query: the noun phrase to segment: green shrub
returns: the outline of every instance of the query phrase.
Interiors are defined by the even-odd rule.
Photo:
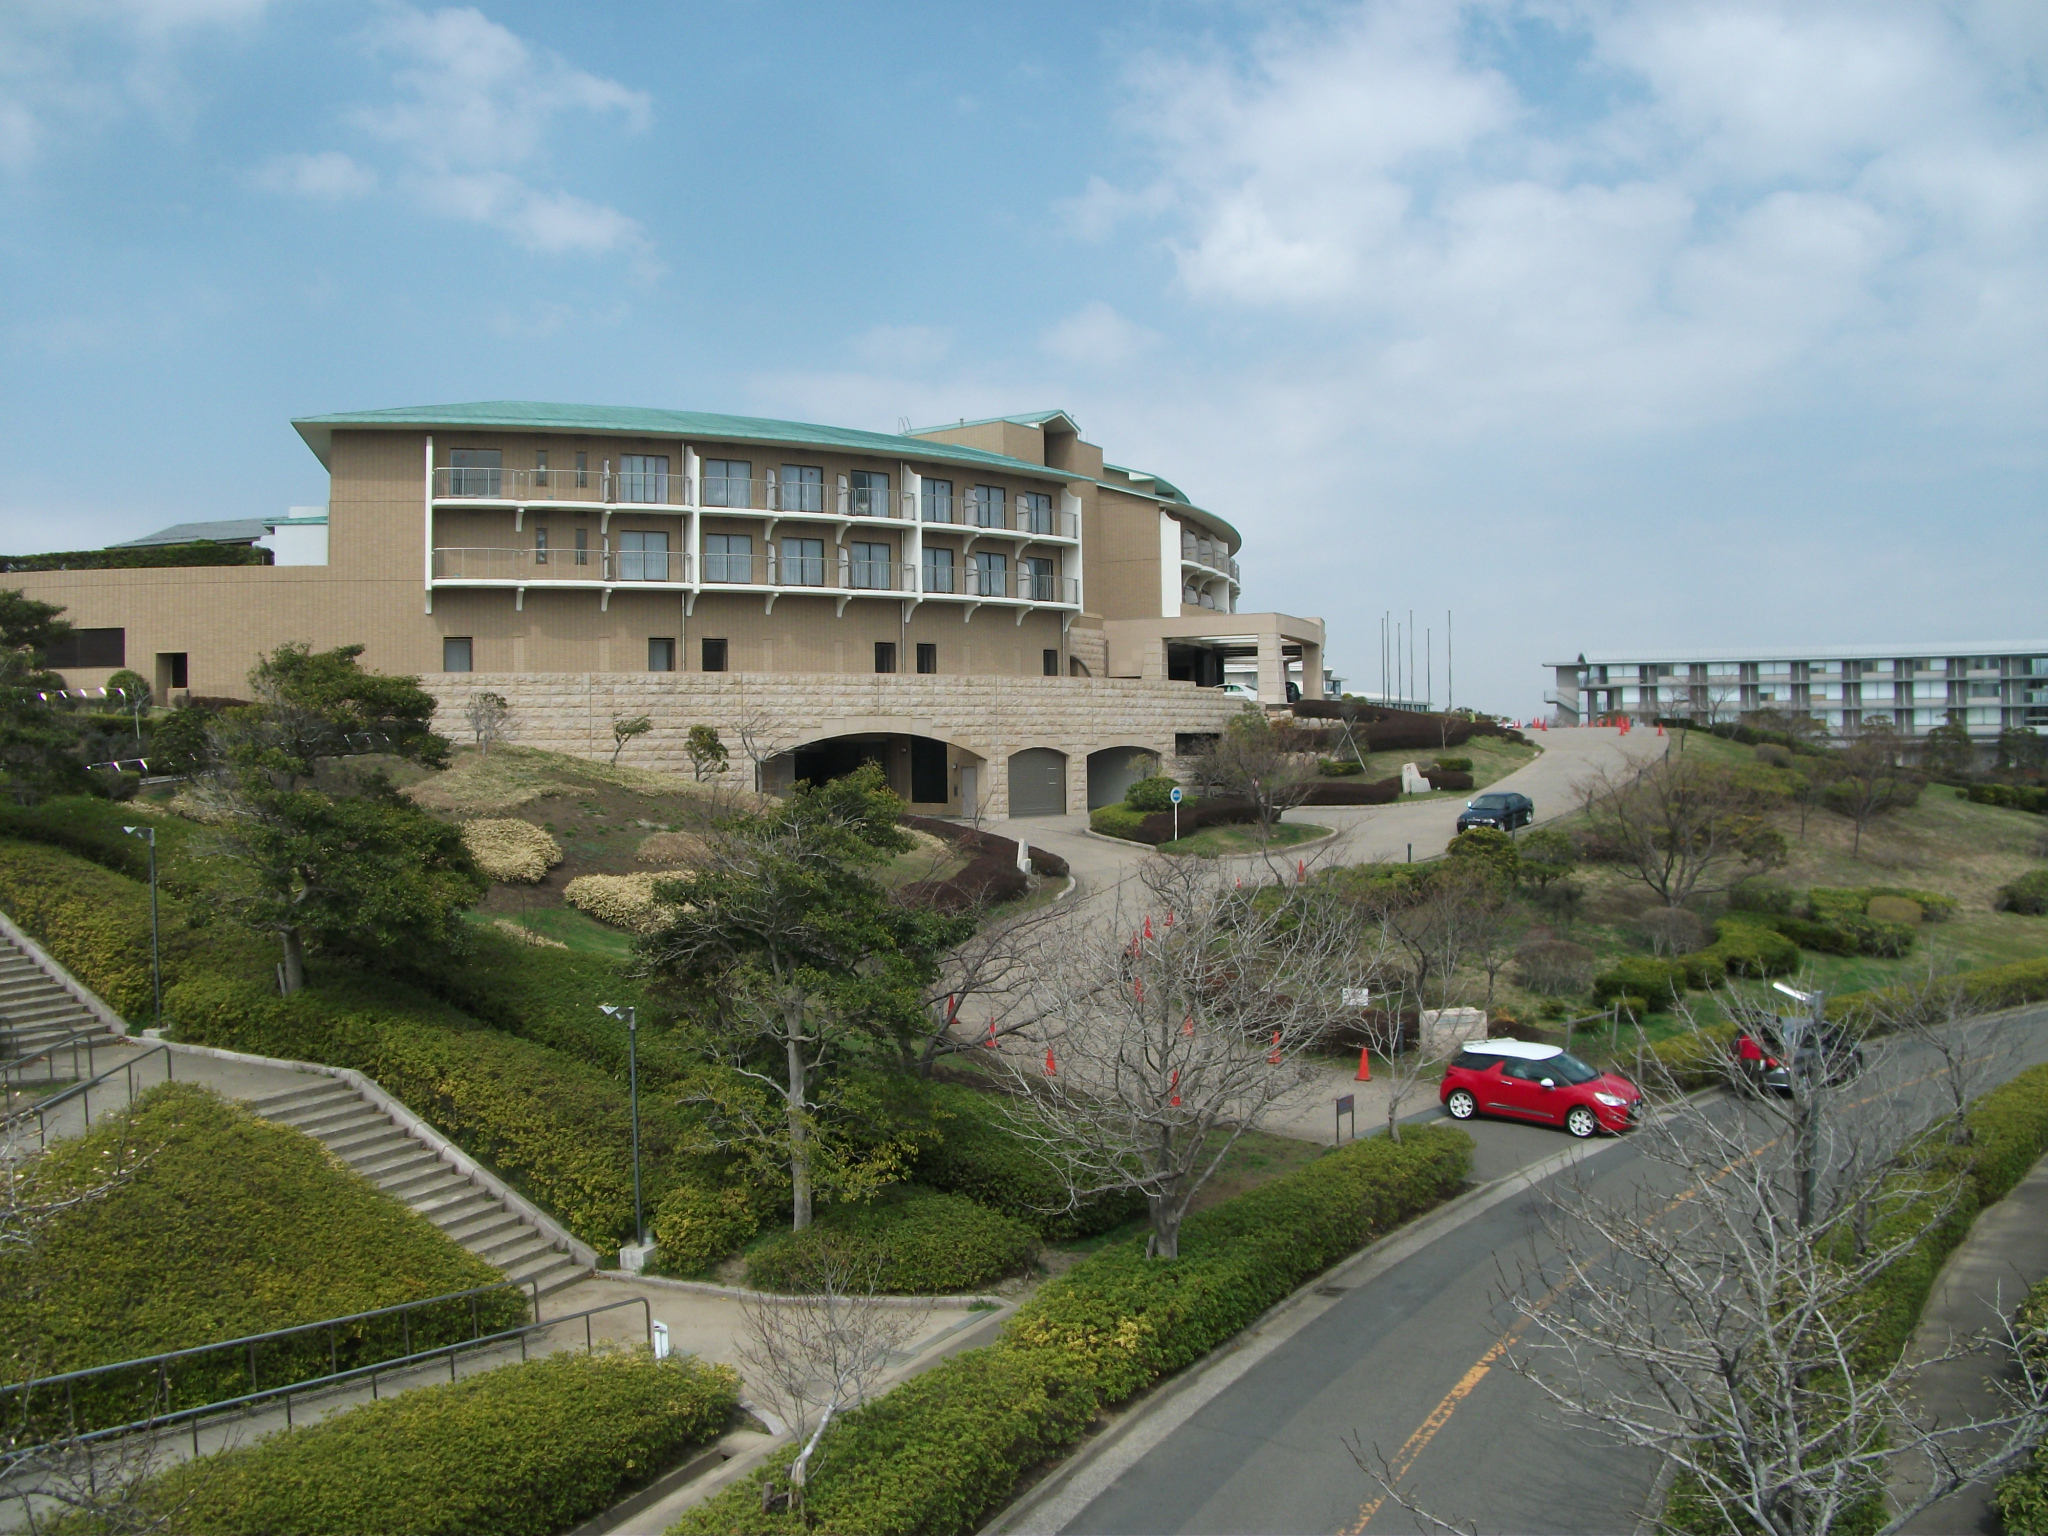
[[[1959,905],[1956,898],[1941,893],[1902,887],[1874,886],[1858,888],[1838,888],[1816,887],[1807,892],[1806,904],[1810,916],[1823,921],[1838,921],[1845,918],[1865,915],[1872,897],[1886,896],[1911,900],[1921,907],[1927,921],[1943,921],[1953,915]]]
[[[1682,969],[1685,987],[1692,990],[1713,991],[1726,982],[1727,969],[1722,960],[1708,951],[1701,951],[1696,953],[1678,957],[1674,963]]]
[[[1523,879],[1531,880],[1544,887],[1569,875],[1578,863],[1577,847],[1568,833],[1552,828],[1542,828],[1525,833],[1518,844],[1519,872]]]
[[[712,1189],[687,1183],[674,1188],[661,1199],[650,1225],[663,1269],[684,1274],[699,1273],[739,1250],[759,1229],[759,1218],[747,1188],[734,1186]]]
[[[1147,814],[1121,803],[1101,807],[1090,813],[1090,828],[1097,833],[1136,842]]]
[[[0,845],[0,908],[118,1013],[130,1019],[147,1019],[152,1005],[148,891],[134,881],[52,848],[15,843]],[[181,914],[175,909],[166,913],[166,932],[182,931]],[[178,973],[178,953],[166,956],[166,980]]]
[[[1676,1006],[1687,985],[1687,969],[1684,962],[1637,956],[1625,958],[1594,978],[1593,993],[1596,1002],[1605,1005],[1619,998],[1641,999],[1651,1010],[1664,1011]]]
[[[60,1141],[31,1167],[36,1186],[53,1194],[97,1184],[106,1167],[132,1161],[133,1174],[104,1195],[59,1214],[28,1247],[0,1250],[0,1354],[12,1379],[82,1369],[492,1284],[502,1276],[407,1207],[332,1161],[317,1141],[295,1130],[266,1122],[204,1088],[171,1082],[156,1088],[82,1137]],[[247,1390],[246,1363],[238,1353],[191,1362],[174,1377],[174,1406],[202,1403]],[[329,1343],[325,1334],[264,1347],[260,1367],[266,1382],[311,1378],[329,1370]],[[152,1377],[107,1381],[79,1411],[94,1423],[121,1423],[148,1413]],[[403,1354],[399,1323],[349,1329],[338,1341],[342,1366]],[[412,1314],[411,1339],[421,1346],[470,1336],[469,1303],[445,1312]],[[527,1320],[524,1295],[507,1291],[479,1302],[485,1330]]]
[[[0,837],[53,846],[140,882],[148,879],[149,847],[144,839],[124,833],[123,826],[149,827],[156,830],[160,888],[183,889],[189,885],[185,868],[189,843],[202,830],[183,818],[139,812],[136,807],[86,795],[48,798],[32,807],[0,803]]]
[[[993,1095],[957,1085],[935,1084],[928,1089],[932,1103],[943,1117],[938,1137],[922,1144],[912,1171],[916,1183],[967,1196],[984,1205],[1035,1225],[1048,1239],[1065,1240],[1101,1234],[1145,1212],[1143,1195],[1127,1190],[1091,1196],[1067,1211],[1067,1188],[1055,1169],[1009,1129]]]
[[[1993,904],[1995,908],[2028,915],[2048,915],[2048,868],[2030,873],[2000,887]]]
[[[1446,853],[1448,857],[1473,860],[1490,868],[1509,881],[1517,878],[1520,861],[1519,851],[1511,834],[1495,828],[1475,827],[1453,837],[1447,845]]]
[[[2031,1463],[2005,1477],[1997,1486],[1995,1501],[2007,1536],[2048,1536],[2048,1444],[2038,1447]],[[2018,1312],[2018,1322],[2031,1338],[2027,1346],[2039,1369],[2048,1367],[2048,1279],[2035,1286]]]
[[[805,1497],[810,1528],[875,1536],[940,1536],[972,1530],[1011,1496],[1022,1473],[1073,1446],[1098,1413],[1223,1343],[1300,1285],[1370,1239],[1454,1193],[1470,1171],[1471,1139],[1453,1127],[1406,1129],[1399,1145],[1381,1137],[1360,1141],[1188,1219],[1176,1262],[1145,1260],[1142,1243],[1114,1243],[1042,1288],[1012,1319],[995,1345],[964,1353],[850,1414],[822,1442]],[[806,1526],[789,1516],[760,1514],[760,1484],[783,1473],[793,1453],[784,1450],[761,1471],[686,1514],[673,1530],[679,1536],[798,1532]]]
[[[1726,1061],[1738,1038],[1739,1030],[1734,1024],[1715,1024],[1645,1046],[1643,1054],[1648,1065],[1682,1091],[1690,1091],[1726,1081]]]
[[[1795,903],[1795,892],[1781,882],[1762,876],[1752,876],[1738,881],[1728,892],[1728,906],[1733,911],[1781,915],[1791,914]]]
[[[422,1387],[178,1467],[147,1484],[139,1500],[145,1510],[171,1511],[174,1528],[191,1536],[328,1536],[335,1532],[403,1532],[410,1536],[554,1536],[600,1513],[722,1431],[735,1408],[739,1379],[731,1369],[677,1356],[660,1362],[638,1351],[587,1355],[563,1353],[494,1369],[455,1383]],[[95,1532],[96,1524],[81,1519],[62,1526],[68,1536]]]
[[[1959,1005],[1970,1010],[1990,1011],[2048,1000],[2048,959],[2038,959],[1969,971],[1950,978]],[[1906,1002],[1904,995],[1891,989],[1875,989],[1868,991],[1841,994],[1828,1000],[1829,1017],[1852,1019],[1872,1016],[1882,1005]]]
[[[1468,757],[1445,757],[1441,756],[1435,759],[1435,767],[1446,771],[1469,773],[1473,767],[1473,760]]]
[[[1729,975],[1761,978],[1783,974],[1795,968],[1799,962],[1798,944],[1773,929],[1731,917],[1716,922],[1716,942],[1703,952],[1720,961]]]
[[[894,1186],[869,1203],[828,1206],[809,1229],[778,1236],[755,1247],[748,1255],[748,1283],[762,1289],[796,1289],[807,1261],[825,1244],[843,1245],[872,1258],[877,1266],[877,1288],[890,1294],[964,1294],[1029,1264],[1039,1245],[1032,1225],[984,1207],[965,1197],[915,1186]]]
[[[2048,815],[2048,787],[2018,786],[1999,784],[1973,784],[1958,793],[1971,802]]]
[[[1171,809],[1171,794],[1178,782],[1170,776],[1157,775],[1136,781],[1126,792],[1123,803],[1135,810],[1146,813]]]
[[[1363,764],[1355,759],[1320,758],[1318,763],[1319,771],[1323,776],[1334,777],[1344,777],[1362,774],[1364,770]]]

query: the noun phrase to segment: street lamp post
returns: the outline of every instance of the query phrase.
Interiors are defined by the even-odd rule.
[[[158,890],[155,828],[124,826],[124,833],[144,838],[148,845],[152,947],[152,967],[154,1004],[153,1027],[162,1028],[162,1001],[158,907]]]
[[[1783,1022],[1788,1050],[1788,1079],[1793,1086],[1796,1115],[1795,1171],[1798,1179],[1798,1222],[1802,1231],[1811,1227],[1817,1214],[1818,1194],[1820,1110],[1816,1093],[1827,1084],[1828,1063],[1824,1059],[1825,992],[1805,992],[1776,981],[1773,988],[1809,1008],[1810,1018],[1787,1017]]]
[[[635,1216],[635,1245],[645,1245],[646,1231],[643,1216],[640,1153],[640,1135],[637,1087],[637,1008],[632,1006],[600,1005],[602,1012],[614,1018],[623,1017],[628,1028],[629,1044],[629,1095],[631,1110],[633,1193]]]

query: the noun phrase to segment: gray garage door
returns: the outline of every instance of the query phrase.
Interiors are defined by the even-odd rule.
[[[1066,808],[1066,755],[1053,749],[1035,748],[1016,753],[1009,759],[1009,815],[1014,816],[1064,815]]]

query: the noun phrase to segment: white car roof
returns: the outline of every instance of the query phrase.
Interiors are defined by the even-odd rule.
[[[1554,1045],[1524,1042],[1510,1038],[1465,1041],[1465,1049],[1470,1052],[1533,1060],[1542,1060],[1563,1054],[1562,1047]]]

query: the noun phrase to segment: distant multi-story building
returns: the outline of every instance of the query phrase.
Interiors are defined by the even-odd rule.
[[[1705,724],[1731,720],[1751,711],[1771,709],[1813,716],[1835,735],[1851,734],[1877,719],[1912,737],[1952,722],[1987,740],[2010,728],[2048,728],[2048,640],[2006,640],[1943,645],[1895,645],[1754,651],[1646,651],[1582,654],[1574,661],[1553,664],[1555,687],[1545,700],[1555,706],[1557,724],[1569,725],[1625,716],[1635,720],[1683,716]]]
[[[656,728],[633,745],[638,760],[679,764],[687,726],[768,721],[776,748],[760,775],[768,789],[875,758],[919,808],[1004,814],[1064,813],[1118,798],[1142,752],[1169,757],[1216,730],[1239,706],[1221,693],[1226,664],[1250,663],[1262,703],[1323,694],[1322,622],[1240,610],[1239,533],[1159,476],[1111,465],[1063,411],[963,422],[898,435],[792,422],[660,410],[496,402],[309,417],[292,423],[331,477],[327,508],[153,536],[216,538],[273,550],[271,564],[16,573],[7,581],[65,608],[81,634],[61,668],[73,685],[95,686],[124,665],[153,680],[158,694],[237,695],[256,656],[286,641],[366,645],[365,665],[424,677],[456,732],[468,696],[488,689],[513,703],[512,740],[580,752],[610,752],[615,716],[649,714]]]

